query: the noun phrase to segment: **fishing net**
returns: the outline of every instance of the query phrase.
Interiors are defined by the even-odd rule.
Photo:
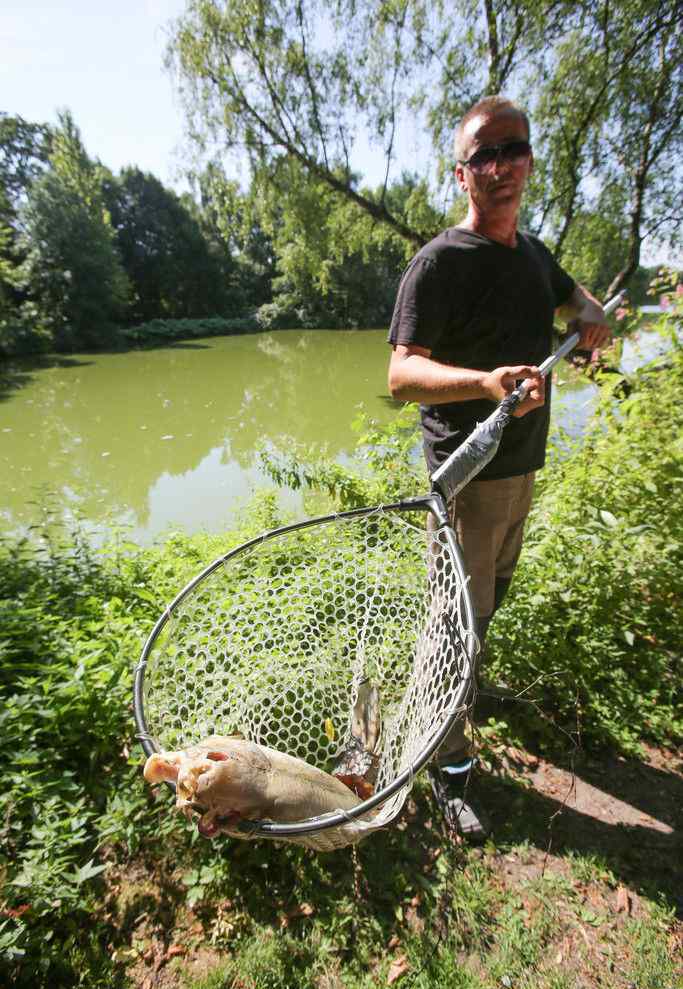
[[[419,766],[425,762],[457,713],[464,716],[472,656],[476,647],[466,583],[452,530],[427,531],[424,513],[378,510],[345,514],[268,533],[216,561],[178,596],[159,622],[145,648],[135,684],[141,688],[138,707],[148,751],[179,750],[212,735],[237,735],[302,759],[330,773],[351,737],[352,717],[362,683],[370,683],[378,692],[381,730],[376,755],[375,805],[364,813],[349,812],[334,828],[324,828],[324,819],[310,820],[311,829],[303,835],[285,834],[286,828],[265,824],[254,835],[284,838],[318,848],[340,847],[391,821],[399,812]],[[388,793],[403,773],[407,777],[397,790]]]

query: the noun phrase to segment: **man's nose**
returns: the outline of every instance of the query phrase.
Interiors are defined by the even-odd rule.
[[[510,170],[511,162],[501,154],[501,150],[499,148],[493,165],[493,171],[496,175],[502,172],[506,172]]]

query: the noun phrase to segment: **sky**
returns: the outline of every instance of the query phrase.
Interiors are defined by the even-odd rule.
[[[166,184],[182,188],[180,148],[183,136],[183,118],[178,99],[174,95],[171,78],[162,65],[169,22],[183,11],[185,0],[119,0],[114,4],[83,0],[1,0],[0,13],[0,109],[33,122],[56,122],[58,110],[70,109],[88,152],[116,172],[130,163],[155,174]]]

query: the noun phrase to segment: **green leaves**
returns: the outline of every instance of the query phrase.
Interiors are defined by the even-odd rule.
[[[182,877],[182,883],[188,888],[187,895],[187,904],[191,909],[219,887],[221,882],[225,883],[226,878],[226,870],[219,861],[211,864],[203,864],[199,868],[188,871]]]
[[[250,161],[253,182],[278,184],[284,167],[303,171],[305,183],[318,184],[383,228],[398,234],[413,251],[461,211],[444,206],[453,199],[453,130],[465,111],[485,94],[521,92],[531,118],[536,161],[523,223],[543,232],[576,275],[600,292],[634,274],[646,229],[676,241],[681,185],[675,176],[682,149],[683,80],[676,4],[625,0],[593,3],[502,2],[425,4],[422,0],[324,2],[279,0],[268,5],[212,0],[190,3],[176,30],[169,50],[198,149],[225,148]],[[426,209],[393,202],[388,190],[397,183],[397,152],[411,140],[420,149],[415,179],[426,186]],[[385,182],[374,193],[359,187],[353,150],[369,144]],[[277,223],[283,214],[279,200],[271,215]]]
[[[72,881],[78,886],[100,874],[106,869],[106,865],[94,865],[94,860],[90,859],[87,863],[75,871],[72,875]]]
[[[115,248],[110,216],[105,208],[101,188],[101,166],[89,159],[74,121],[69,114],[63,114],[53,138],[49,170],[32,184],[22,217],[27,254],[25,264],[27,283],[31,299],[37,308],[38,321],[52,332],[57,342],[63,345],[73,332],[84,340],[94,341],[115,320],[123,315],[130,287]]]
[[[542,679],[543,707],[571,724],[577,699],[581,705],[582,735],[634,751],[644,736],[663,742],[681,732],[679,690],[675,685],[675,659],[683,647],[679,624],[670,620],[683,599],[682,569],[683,523],[676,477],[680,477],[683,457],[671,440],[683,431],[679,396],[683,381],[683,354],[679,344],[673,345],[666,373],[644,369],[633,378],[633,402],[616,404],[609,386],[604,389],[603,399],[581,447],[544,470],[543,487],[528,524],[525,546],[510,594],[489,631],[494,667],[504,681],[521,689],[551,666],[564,672],[559,679]]]

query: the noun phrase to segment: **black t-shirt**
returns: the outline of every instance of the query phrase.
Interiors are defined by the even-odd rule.
[[[468,230],[455,227],[445,230],[417,253],[402,276],[389,334],[390,344],[414,345],[429,349],[433,359],[445,364],[484,371],[507,365],[539,364],[551,353],[554,310],[570,298],[575,284],[537,237],[519,231],[514,249]],[[538,469],[544,465],[550,410],[550,388],[547,382],[545,405],[519,418],[513,418],[505,430],[496,456],[478,476],[479,480],[521,475]],[[426,458],[430,473],[495,409],[494,402],[480,399],[420,406]]]

